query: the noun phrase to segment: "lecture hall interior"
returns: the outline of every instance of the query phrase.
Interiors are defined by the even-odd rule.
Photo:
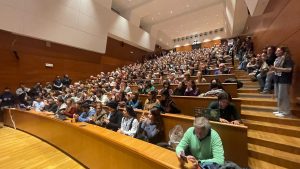
[[[42,168],[75,169],[85,168],[98,169],[283,169],[300,169],[300,86],[300,10],[300,0],[1,0],[0,7],[0,168],[7,169]]]

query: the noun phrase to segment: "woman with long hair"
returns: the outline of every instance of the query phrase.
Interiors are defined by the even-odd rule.
[[[160,106],[162,112],[167,113],[173,113],[178,114],[176,113],[181,113],[181,111],[179,110],[174,102],[171,97],[168,90],[166,89],[165,89],[161,91],[161,95]]]
[[[275,83],[274,86],[275,96],[277,99],[277,103],[278,111],[274,112],[275,115],[279,117],[283,117],[289,115],[290,115],[290,107],[289,92],[289,88],[292,82],[292,78],[293,70],[294,63],[291,58],[287,47],[278,47],[276,51],[276,55],[277,57],[275,61],[274,62],[274,66],[270,66],[272,67],[269,69],[274,71],[275,78],[274,79]]]
[[[119,133],[133,137],[136,133],[137,129],[139,123],[137,119],[137,116],[134,110],[131,106],[126,106],[126,107],[123,111],[123,117],[121,123],[121,128],[116,132],[120,132]]]
[[[146,112],[141,116],[139,125],[136,136],[135,137],[142,140],[155,144],[161,142],[162,138],[163,128],[162,119],[160,114],[160,110],[157,108],[153,108],[148,112]]]

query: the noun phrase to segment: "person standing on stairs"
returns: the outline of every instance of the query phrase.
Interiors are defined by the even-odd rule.
[[[273,66],[271,68],[274,72],[274,82],[275,80],[274,91],[275,96],[277,99],[277,105],[278,111],[274,112],[273,112],[276,116],[281,117],[282,117],[290,115],[290,107],[289,92],[289,88],[292,82],[292,78],[293,70],[294,63],[290,56],[289,51],[287,47],[278,47],[276,51],[276,55],[277,57],[275,61]]]
[[[266,77],[264,85],[262,89],[264,89],[259,93],[264,94],[270,94],[272,89],[272,87],[274,76],[274,72],[271,70],[269,70],[266,75]],[[267,53],[266,58],[267,56],[266,63],[267,63],[269,67],[273,65],[276,58],[275,49],[277,49],[273,46],[269,46],[266,51]],[[260,82],[260,79],[259,80]]]

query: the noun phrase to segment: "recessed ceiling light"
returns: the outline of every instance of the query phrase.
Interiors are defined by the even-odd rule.
[[[173,12],[171,9],[170,13],[172,14]]]
[[[131,51],[129,52],[132,54],[135,52]]]

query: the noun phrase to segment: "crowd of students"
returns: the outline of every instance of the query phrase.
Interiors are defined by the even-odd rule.
[[[241,43],[237,51],[237,56],[240,60],[240,64],[239,68],[248,72],[250,77],[254,81],[258,81],[260,88],[258,89],[261,94],[269,94],[274,93],[275,97],[277,100],[277,105],[278,111],[273,112],[276,116],[281,117],[287,116],[291,115],[290,109],[289,92],[290,85],[292,84],[292,80],[294,63],[292,59],[288,48],[281,46],[276,48],[275,46],[266,46],[260,53],[254,54],[253,48],[253,44],[250,37],[248,37],[245,42]]]
[[[139,63],[130,64],[111,72],[103,72],[84,81],[80,81],[73,83],[69,76],[65,74],[61,79],[58,75],[52,83],[46,83],[44,87],[39,83],[28,89],[22,82],[14,95],[9,88],[5,88],[4,92],[0,95],[0,103],[1,107],[11,107],[16,106],[22,108],[31,108],[38,112],[46,111],[55,113],[57,118],[64,119],[68,117],[80,122],[86,122],[110,129],[117,132],[153,143],[157,143],[162,141],[163,127],[161,113],[179,113],[184,110],[177,107],[171,96],[175,95],[184,96],[218,96],[217,100],[211,103],[208,107],[212,109],[220,109],[220,122],[227,123],[231,123],[237,125],[241,123],[240,118],[240,112],[237,112],[235,106],[231,101],[231,97],[222,88],[222,83],[217,79],[211,80],[211,90],[205,93],[201,93],[201,89],[198,89],[196,84],[206,82],[202,75],[215,74],[228,74],[232,71],[230,67],[226,67],[226,63],[231,62],[234,55],[238,57],[243,56],[241,59],[240,69],[246,69],[250,74],[256,72],[254,76],[259,79],[265,77],[267,86],[269,76],[273,76],[275,80],[275,85],[278,95],[278,99],[282,99],[288,86],[284,84],[290,84],[292,63],[289,56],[284,48],[278,48],[276,52],[277,57],[274,61],[274,65],[267,69],[265,62],[260,64],[266,67],[261,68],[256,68],[259,59],[267,61],[265,55],[272,60],[274,56],[269,56],[270,51],[254,58],[253,51],[253,46],[248,38],[246,42],[239,46],[239,39],[232,45],[223,44],[214,46],[210,48],[199,49],[188,52],[177,52],[169,53],[161,57]],[[202,131],[203,125],[207,127],[209,123],[202,119],[200,121],[196,119],[194,124],[195,128],[189,129],[185,135],[183,140],[193,137],[197,138],[201,140],[208,137],[220,138],[216,132],[210,128]],[[216,146],[217,150],[206,154],[196,154],[197,159],[207,159],[213,156],[215,160],[207,160],[221,164],[224,162],[224,157],[221,157],[223,151],[222,144],[216,142]],[[280,105],[279,114],[283,114],[284,109],[287,104],[284,100],[279,100]],[[177,152],[181,153],[188,143],[182,141],[179,145]],[[135,109],[140,109],[147,110],[138,120]],[[158,79],[159,83],[164,85],[162,89],[157,89],[154,84],[154,79]],[[143,104],[139,98],[139,94],[146,94],[149,96]],[[134,84],[139,86],[138,92],[132,92],[130,86]],[[178,86],[174,91],[170,88],[170,84],[177,84]],[[189,77],[197,75],[197,80],[193,80]],[[221,153],[221,156],[215,157],[216,153]],[[252,56],[248,64],[249,56]],[[157,99],[158,94],[162,97]],[[268,72],[273,71],[272,75]],[[196,135],[192,136],[193,131]]]

